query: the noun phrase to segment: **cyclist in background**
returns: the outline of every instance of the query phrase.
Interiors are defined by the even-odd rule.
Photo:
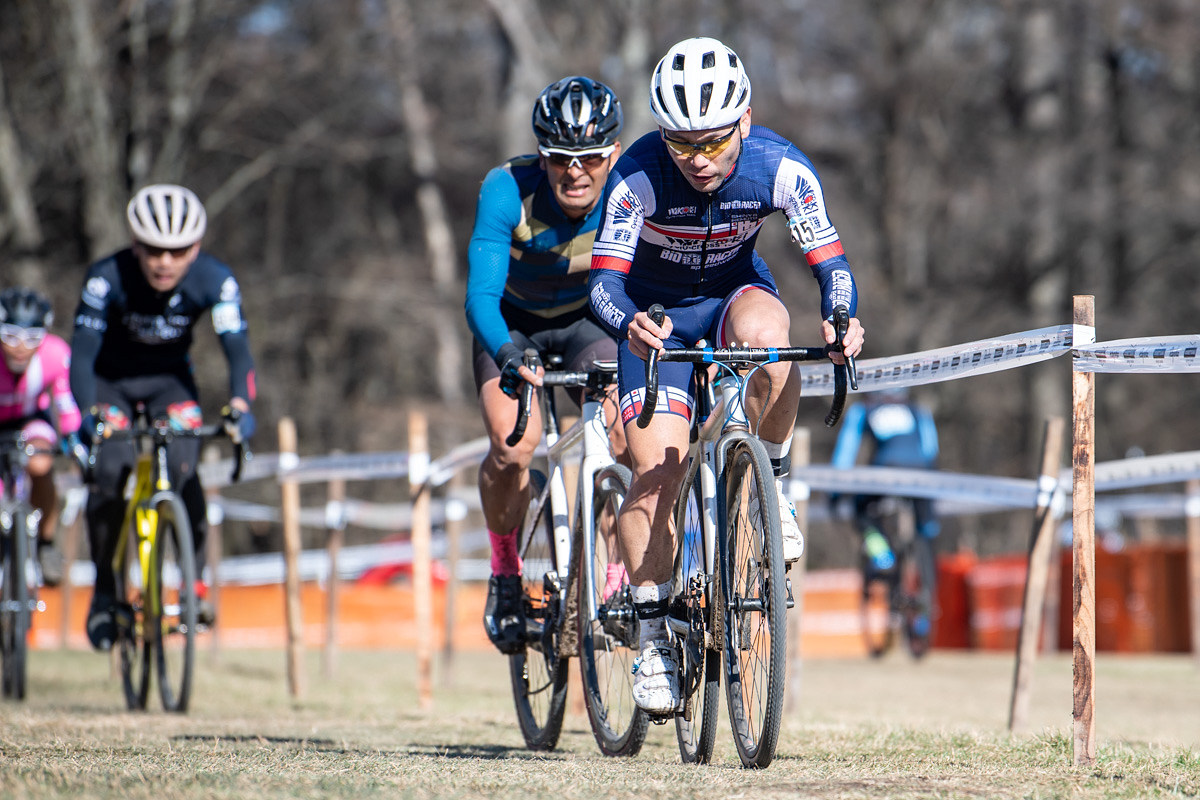
[[[906,389],[897,388],[866,394],[863,402],[850,406],[843,419],[833,454],[832,465],[838,468],[854,467],[865,442],[869,448],[868,463],[873,466],[936,470],[939,449],[936,425],[929,410],[911,400]],[[867,568],[876,573],[886,573],[894,568],[895,560],[892,544],[879,517],[879,496],[860,495],[853,497],[855,525],[861,533],[864,562]],[[939,534],[941,527],[930,498],[912,498],[915,526],[918,534],[932,540]],[[835,494],[830,500],[836,505],[838,498]]]
[[[239,412],[234,435],[246,439],[255,431],[250,405],[255,396],[254,369],[238,283],[229,267],[199,247],[207,225],[204,207],[193,191],[178,185],[158,184],[139,189],[127,205],[126,216],[133,244],[89,266],[75,317],[70,385],[79,408],[88,410],[80,430],[85,439],[95,431],[98,417],[112,430],[128,428],[139,404],[143,404],[150,419],[166,419],[177,429],[194,429],[202,425],[199,397],[189,355],[194,327],[201,317],[209,314],[229,365],[229,403],[225,413]],[[132,442],[111,442],[99,449],[86,511],[96,583],[87,621],[88,638],[96,649],[110,648],[115,635],[113,554],[124,513],[123,486],[136,458]],[[196,470],[201,443],[196,439],[179,439],[169,445],[169,469],[188,511],[194,534],[198,575],[203,570],[207,527],[205,501]],[[196,586],[201,623],[212,624],[215,614],[202,581]]]
[[[52,304],[43,294],[28,288],[9,288],[0,293],[0,347],[4,351],[0,367],[0,430],[22,430],[26,444],[37,450],[53,450],[59,446],[59,433],[73,439],[80,423],[80,413],[71,395],[69,384],[70,352],[66,341],[48,331],[53,321]],[[39,452],[28,459],[27,470],[30,480],[30,502],[40,514],[37,556],[44,584],[54,586],[61,582],[64,574],[63,556],[54,543],[59,510],[53,471],[53,455]]]
[[[660,364],[659,410],[645,430],[633,425],[644,399],[645,360],[651,348],[691,346],[703,338],[719,347],[734,343],[774,347],[789,346],[791,320],[768,267],[753,249],[759,229],[769,215],[781,211],[820,288],[819,323],[822,340],[832,344],[837,336],[830,319],[837,304],[855,312],[858,293],[838,235],[829,219],[820,182],[811,161],[791,143],[770,130],[751,124],[751,85],[738,55],[716,39],[694,38],[673,45],[653,71],[649,105],[659,128],[631,145],[609,175],[609,197],[593,251],[589,298],[596,316],[620,341],[619,403],[633,462],[633,481],[621,513],[619,529],[639,623],[641,652],[634,679],[634,702],[651,713],[668,713],[679,701],[678,657],[665,622],[674,548],[671,511],[685,473],[692,408],[692,365],[680,363]],[[771,458],[777,478],[786,475],[800,391],[798,368],[787,362],[765,366],[749,384],[748,411]],[[803,541],[791,504],[778,485],[785,560],[791,563],[802,555]],[[860,352],[864,333],[856,317],[843,341],[848,356]],[[645,311],[655,302],[667,307],[666,319],[656,325]]]
[[[473,355],[474,376],[490,447],[479,471],[480,496],[491,545],[491,570],[483,624],[490,640],[504,654],[519,652],[525,645],[519,558],[515,534],[528,504],[529,467],[542,427],[535,406],[524,437],[514,448],[504,442],[515,425],[520,388],[525,382],[540,384],[540,377],[522,364],[523,351],[529,347],[562,354],[566,370],[584,369],[597,359],[616,359],[616,345],[591,317],[587,301],[587,277],[607,173],[620,153],[619,137],[623,124],[622,108],[612,89],[585,76],[569,76],[547,86],[534,103],[532,121],[538,154],[518,156],[489,171],[482,184],[469,251],[469,273],[465,304],[467,321],[474,336]],[[620,437],[613,444],[614,455],[624,458],[624,442]],[[609,571],[608,582],[619,584],[622,576]],[[615,404],[610,404],[610,419],[615,420]],[[619,437],[620,425],[611,426]]]

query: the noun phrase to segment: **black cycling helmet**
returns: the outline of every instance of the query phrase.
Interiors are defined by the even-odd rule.
[[[534,105],[532,117],[533,128],[540,147],[549,149],[582,150],[603,148],[615,144],[623,128],[623,114],[620,103],[612,90],[605,85],[583,76],[571,76],[551,84],[542,91]],[[589,134],[589,126],[594,126]]]
[[[35,290],[24,288],[9,288],[0,293],[0,324],[11,325],[23,328],[49,328],[53,321],[53,314],[50,301],[43,295]]]

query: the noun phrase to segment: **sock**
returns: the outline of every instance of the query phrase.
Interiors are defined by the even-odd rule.
[[[619,563],[609,563],[606,567],[606,579],[604,587],[602,591],[602,599],[607,600],[615,594],[627,580],[626,570],[623,564]]]
[[[786,476],[790,471],[790,449],[793,438],[790,434],[783,443],[775,443],[763,440],[764,447],[770,459],[774,476],[778,478]]]
[[[639,622],[639,650],[644,650],[650,641],[663,642],[667,639],[666,625],[667,599],[671,583],[664,583],[650,586],[635,586],[632,590],[635,612]]]
[[[512,576],[521,574],[522,564],[517,549],[516,529],[507,534],[496,534],[489,529],[488,534],[491,546],[491,571],[494,576]]]

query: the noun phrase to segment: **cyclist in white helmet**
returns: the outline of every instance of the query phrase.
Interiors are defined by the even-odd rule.
[[[673,551],[670,509],[684,476],[691,410],[691,364],[659,364],[659,394],[668,398],[645,430],[635,426],[645,386],[645,360],[651,348],[691,346],[703,338],[717,346],[746,343],[758,347],[789,347],[791,318],[768,267],[753,248],[765,218],[781,211],[819,286],[819,333],[828,344],[837,338],[830,318],[835,306],[845,305],[853,317],[858,293],[837,233],[827,215],[822,189],[813,164],[796,146],[774,132],[751,123],[751,85],[740,57],[720,40],[696,37],[673,45],[654,69],[650,85],[650,108],[659,128],[629,146],[609,175],[607,204],[593,248],[589,286],[593,312],[620,341],[620,403],[635,474],[618,525],[639,622],[641,651],[633,688],[635,703],[653,714],[669,714],[679,705],[678,659],[665,620]],[[768,365],[749,383],[748,411],[780,477],[786,475],[800,391],[799,373],[793,362]],[[779,490],[785,561],[799,559],[804,543],[790,503]],[[863,328],[856,317],[843,341],[847,355],[858,355],[863,343]],[[656,325],[645,311],[656,302],[666,307],[666,319]]]
[[[192,190],[172,184],[155,184],[140,189],[129,202],[125,213],[133,244],[89,266],[75,316],[70,383],[76,402],[86,415],[80,429],[82,438],[95,431],[98,416],[113,429],[127,428],[139,404],[152,419],[167,419],[174,428],[193,429],[202,424],[198,393],[189,356],[193,328],[202,316],[210,316],[229,365],[227,417],[237,417],[235,435],[248,439],[256,426],[250,406],[255,394],[254,365],[249,348],[239,286],[229,266],[200,249],[207,222],[204,206]],[[86,625],[90,642],[98,649],[110,648],[115,635],[113,553],[124,510],[123,485],[134,458],[132,443],[111,442],[100,448],[86,512],[96,582]],[[203,570],[207,524],[204,496],[196,471],[200,444],[198,439],[179,439],[170,444],[169,467],[186,506],[194,532],[197,563]],[[201,621],[210,625],[216,616],[202,581],[196,586]]]

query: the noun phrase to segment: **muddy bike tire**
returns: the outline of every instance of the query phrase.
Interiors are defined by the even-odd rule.
[[[567,658],[559,653],[558,643],[560,638],[557,597],[547,592],[547,575],[557,563],[549,498],[538,510],[532,525],[522,525],[518,550],[523,560],[522,575],[524,612],[526,621],[526,642],[522,651],[509,656],[510,679],[519,726],[527,747],[536,751],[553,750],[557,745],[564,719],[569,672]],[[545,485],[545,476],[532,470],[530,476],[531,497],[537,498]]]
[[[781,723],[786,677],[787,632],[786,619],[786,587],[778,499],[769,457],[758,439],[746,438],[732,445],[724,473],[726,524],[725,564],[722,575],[725,603],[724,657],[727,706],[737,751],[744,768],[765,768],[773,761]]]
[[[580,663],[586,709],[595,741],[603,754],[616,757],[631,757],[637,755],[645,740],[649,722],[648,715],[634,704],[632,694],[632,666],[638,654],[637,630],[633,620],[632,594],[627,580],[610,597],[604,597],[608,562],[621,563],[618,552],[608,552],[605,538],[601,533],[601,520],[607,508],[614,520],[628,492],[631,475],[629,468],[615,463],[597,473],[593,493],[593,528],[596,532],[596,541],[591,553],[580,552],[584,559],[591,559],[591,569],[581,568],[576,584],[580,594],[578,606]],[[598,614],[588,616],[589,600],[593,600]],[[578,530],[575,542],[582,549],[582,531]]]

